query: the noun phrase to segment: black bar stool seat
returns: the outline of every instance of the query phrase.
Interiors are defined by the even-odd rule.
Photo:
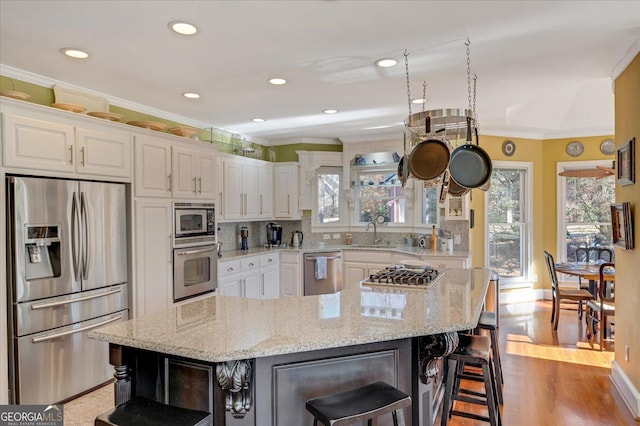
[[[497,331],[498,322],[496,312],[483,311],[480,316],[476,330],[488,330],[490,335],[491,342],[491,346],[495,368],[496,379],[499,381],[499,385],[504,384],[502,368]],[[502,390],[500,386],[498,392],[499,402],[502,403]]]
[[[347,391],[311,399],[306,402],[306,408],[314,417],[314,426],[320,422],[326,426],[340,426],[349,425],[366,420],[371,424],[372,419],[388,413],[393,414],[394,425],[398,426],[398,416],[401,420],[400,425],[404,425],[404,418],[402,409],[411,405],[411,397],[385,382],[377,382]]]
[[[212,418],[211,414],[207,412],[188,409],[172,406],[153,401],[142,397],[137,397],[127,402],[117,406],[108,411],[97,416],[94,423],[95,426],[162,426],[166,425],[179,426],[212,426]]]

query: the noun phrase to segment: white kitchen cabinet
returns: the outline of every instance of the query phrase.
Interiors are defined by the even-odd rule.
[[[3,126],[4,166],[64,173],[72,175],[87,175],[123,178],[131,178],[131,132],[114,129],[100,125],[81,127],[3,113]]]
[[[262,219],[271,219],[273,216],[274,186],[273,177],[273,169],[270,164],[268,167],[262,167],[258,168],[258,197],[259,201],[258,212],[258,217]]]
[[[135,221],[134,225],[135,235],[135,280],[131,287],[134,295],[134,309],[133,316],[138,317],[167,309],[173,302],[172,284],[173,280],[173,272],[171,242],[172,234],[172,209],[170,200],[160,200],[136,199],[135,204]]]
[[[357,285],[363,280],[367,278],[371,275],[391,265],[393,262],[389,251],[372,250],[370,251],[362,251],[351,249],[343,250],[344,266],[344,286],[351,286]]]
[[[216,191],[214,179],[215,173],[216,160],[214,156],[201,150],[189,149],[174,146],[172,149],[172,193],[174,198],[205,199],[213,200],[216,195]]]
[[[250,298],[275,298],[279,297],[279,274],[277,253],[258,256],[253,256],[225,261],[219,261],[218,266],[218,290],[221,295],[245,297]]]
[[[134,181],[135,195],[145,197],[171,198],[171,145],[167,142],[155,139],[146,135],[134,135]]]
[[[223,168],[222,207],[223,216],[225,220],[270,219],[272,215],[272,177],[270,165],[264,165],[260,161],[241,158],[224,158],[222,162]],[[260,183],[262,179],[267,179],[267,182]]]
[[[280,297],[294,297],[301,296],[303,292],[303,279],[301,263],[302,256],[300,252],[290,252],[284,251],[280,253],[280,264],[279,268],[280,276]]]
[[[289,219],[301,217],[298,203],[299,199],[298,180],[298,172],[299,168],[297,163],[276,163],[274,167],[274,214],[275,218]]]
[[[440,204],[441,212],[441,218],[448,220],[469,220],[469,193],[461,197],[455,197],[448,195],[444,203]]]

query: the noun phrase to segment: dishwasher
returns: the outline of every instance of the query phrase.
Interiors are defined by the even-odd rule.
[[[304,254],[304,296],[310,295],[329,294],[341,291],[343,287],[342,266],[341,251],[334,251],[330,252],[321,252]],[[323,267],[326,261],[326,268]]]

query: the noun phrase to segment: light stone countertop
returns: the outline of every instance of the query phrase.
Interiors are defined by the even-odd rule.
[[[429,288],[410,289],[399,287],[362,285],[334,294],[263,300],[224,296],[214,296],[171,308],[163,312],[107,326],[90,332],[89,337],[121,345],[204,361],[217,362],[310,351],[471,329],[476,326],[483,304],[491,273],[488,269],[456,269],[450,268]]]
[[[327,245],[323,246],[315,245],[305,245],[300,247],[274,248],[270,249],[261,247],[251,248],[245,251],[237,250],[223,251],[219,259],[223,261],[232,259],[283,251],[304,253],[321,252],[326,252],[338,250],[377,251],[387,251],[412,255],[452,258],[468,258],[472,252],[464,251],[455,251],[451,252],[435,251],[428,249],[418,247],[400,246],[378,246],[374,247],[370,246],[354,245]]]

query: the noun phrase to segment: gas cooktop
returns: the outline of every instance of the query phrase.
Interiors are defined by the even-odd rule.
[[[444,271],[439,271],[428,266],[422,267],[390,266],[372,275],[363,281],[363,284],[370,285],[376,285],[396,287],[415,288],[429,288],[439,281],[444,274]]]

